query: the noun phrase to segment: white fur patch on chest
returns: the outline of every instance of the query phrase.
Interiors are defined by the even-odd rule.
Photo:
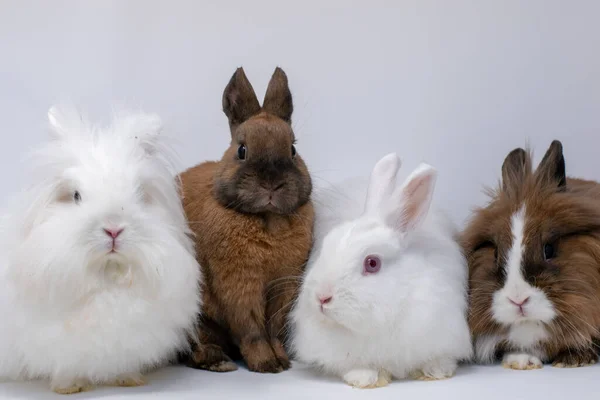
[[[549,334],[545,326],[541,323],[533,321],[526,321],[512,326],[506,335],[484,335],[475,339],[475,353],[477,361],[483,363],[493,363],[497,348],[501,341],[508,341],[509,345],[515,349],[535,355],[543,360],[545,357],[544,351],[539,344],[548,339]]]
[[[549,335],[547,330],[543,324],[538,322],[531,322],[528,321],[512,325],[508,333],[507,340],[514,346],[525,350],[537,346],[542,341],[546,340]]]
[[[113,261],[109,261],[104,269],[104,276],[106,280],[109,284],[114,284],[118,286],[122,286],[129,287],[133,284],[133,274],[130,266],[119,262]]]

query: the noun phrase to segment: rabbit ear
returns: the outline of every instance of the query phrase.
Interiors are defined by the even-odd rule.
[[[126,115],[120,118],[116,117],[115,129],[129,137],[133,137],[144,150],[146,153],[151,154],[155,151],[157,139],[163,128],[163,124],[161,119],[157,114],[147,113],[137,113],[135,114]]]
[[[289,88],[287,76],[281,68],[277,67],[274,72],[268,86],[263,103],[263,110],[280,118],[290,124],[293,111],[293,106],[292,95]]]
[[[538,182],[543,185],[551,185],[563,191],[566,187],[566,171],[562,145],[560,141],[554,140],[544,156],[537,169],[535,175]]]
[[[416,228],[420,225],[427,215],[429,211],[437,177],[437,170],[428,164],[422,163],[411,173],[402,186],[398,188],[392,196],[394,200],[386,216],[386,220],[390,226],[403,232],[407,232]]]
[[[78,134],[84,127],[84,117],[73,107],[54,105],[48,111],[47,115],[51,130],[52,137],[58,139],[63,139],[73,134]]]
[[[244,71],[241,67],[236,70],[225,89],[223,95],[222,102],[223,110],[228,118],[230,127],[232,131],[239,125],[254,115],[260,112],[260,105],[253,88],[246,76]]]
[[[379,160],[374,167],[371,174],[369,183],[365,205],[365,212],[374,212],[379,211],[390,198],[396,186],[396,176],[401,165],[401,161],[396,153],[390,153]]]
[[[511,193],[519,190],[523,185],[526,178],[531,172],[531,161],[530,156],[523,148],[516,148],[508,154],[503,163],[502,168],[502,188],[504,192]]]

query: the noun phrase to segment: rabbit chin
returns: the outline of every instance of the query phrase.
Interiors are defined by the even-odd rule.
[[[328,327],[341,329],[359,334],[368,334],[372,332],[374,326],[380,326],[381,322],[371,318],[374,314],[366,310],[361,310],[358,305],[353,306],[349,304],[342,304],[339,298],[330,303],[323,305],[322,309],[318,301],[311,302],[305,300],[305,309],[308,309],[314,320],[318,323]]]

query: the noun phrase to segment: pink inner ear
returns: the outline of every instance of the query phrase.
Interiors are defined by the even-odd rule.
[[[417,226],[426,215],[430,205],[431,189],[434,177],[430,174],[415,178],[408,183],[403,190],[404,204],[402,205],[401,228],[404,230],[409,230]]]

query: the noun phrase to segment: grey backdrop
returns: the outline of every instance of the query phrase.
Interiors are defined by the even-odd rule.
[[[280,65],[288,74],[295,101],[294,126],[299,140],[298,148],[313,172],[317,185],[356,174],[367,174],[376,159],[391,151],[398,151],[404,160],[404,174],[424,159],[441,170],[435,201],[450,210],[458,222],[464,219],[472,205],[482,203],[481,184],[494,184],[499,176],[501,162],[508,151],[529,141],[536,148],[537,161],[554,137],[564,141],[568,173],[599,179],[598,158],[600,107],[600,1],[503,0],[416,0],[238,1],[18,0],[0,0],[0,118],[3,141],[0,150],[1,196],[18,188],[23,174],[17,166],[26,151],[45,138],[46,109],[56,100],[78,103],[100,119],[106,118],[111,106],[120,104],[162,114],[170,133],[178,139],[182,167],[220,156],[230,140],[226,120],[221,111],[221,92],[237,66],[243,65],[261,100],[274,67]]]

